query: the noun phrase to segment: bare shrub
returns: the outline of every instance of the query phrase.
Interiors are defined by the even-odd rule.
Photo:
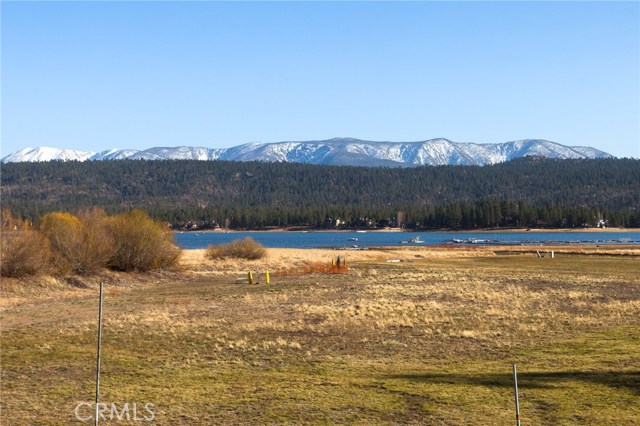
[[[209,246],[206,253],[210,259],[218,259],[229,258],[253,260],[257,260],[263,258],[266,254],[266,249],[252,238],[248,237],[241,240],[237,240],[226,244],[214,245]]]
[[[109,266],[114,269],[124,271],[147,271],[157,269],[165,269],[177,265],[181,253],[180,249],[175,246],[172,234],[160,224],[154,221],[145,213],[139,210],[135,210],[112,217],[108,221],[108,230],[113,239],[113,254]]]
[[[18,278],[28,275],[35,275],[46,272],[49,267],[51,253],[48,240],[39,232],[30,230],[24,230],[13,232],[3,232],[0,237],[0,275],[7,277],[14,277]]]
[[[53,266],[58,273],[67,273],[72,272],[78,274],[85,275],[94,273],[105,267],[110,259],[113,249],[112,239],[108,232],[105,214],[99,210],[88,210],[81,213],[81,219],[68,213],[55,212],[47,214],[42,218],[39,228],[50,242],[53,254]]]
[[[113,254],[114,247],[114,240],[107,225],[108,219],[104,211],[99,209],[83,210],[77,215],[82,224],[82,238],[78,255],[78,267],[76,272],[87,274],[97,272],[108,264]]]
[[[92,274],[107,266],[122,271],[144,271],[167,268],[177,264],[181,251],[174,245],[172,235],[161,225],[155,222],[142,211],[134,211],[108,218],[103,211],[98,209],[80,211],[79,218],[68,213],[56,212],[45,215],[39,223],[39,231],[30,231],[27,223],[14,220],[8,211],[2,212],[2,226],[13,231],[2,233],[2,276],[14,276],[39,273],[47,269],[60,273]]]
[[[52,249],[52,261],[54,269],[60,273],[67,273],[74,271],[81,270],[80,260],[80,256],[82,241],[82,231],[83,225],[77,217],[68,213],[55,212],[45,215],[41,220],[39,226],[40,230],[49,241]]]

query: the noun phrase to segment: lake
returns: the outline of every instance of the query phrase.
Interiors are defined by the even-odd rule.
[[[294,232],[279,231],[275,232],[179,232],[175,234],[176,244],[185,249],[201,249],[213,244],[221,244],[248,237],[252,238],[268,248],[365,248],[371,246],[423,246],[448,244],[461,245],[554,245],[577,244],[640,244],[640,232],[475,232],[380,232],[370,231],[366,232],[324,231]],[[421,242],[417,243],[410,242],[412,237],[418,237]]]

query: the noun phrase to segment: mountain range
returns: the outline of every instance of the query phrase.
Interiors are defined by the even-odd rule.
[[[93,152],[44,147],[23,149],[2,158],[1,163],[16,162],[69,161],[132,160],[172,160],[176,159],[285,162],[332,165],[407,167],[430,165],[486,165],[499,163],[526,156],[537,156],[558,159],[579,159],[614,158],[610,154],[591,147],[576,146],[572,147],[541,139],[530,139],[491,144],[459,143],[440,138],[417,142],[377,142],[346,138],[334,138],[329,140],[315,141],[297,141],[270,143],[253,142],[229,148],[217,149],[187,146],[171,147],[157,147],[144,150],[128,149],[113,149],[100,152]]]

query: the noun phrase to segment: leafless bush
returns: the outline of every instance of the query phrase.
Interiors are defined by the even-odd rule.
[[[52,251],[52,261],[54,269],[60,273],[67,273],[81,269],[80,260],[80,253],[82,250],[82,224],[78,218],[68,213],[54,212],[44,216],[40,222],[39,228],[42,233],[49,241]]]
[[[78,267],[75,272],[85,274],[94,273],[107,266],[113,254],[114,246],[114,240],[109,231],[107,223],[108,219],[104,211],[97,209],[81,211],[78,216],[82,224],[82,240],[80,246]]]
[[[263,258],[266,254],[266,250],[262,245],[248,236],[247,238],[230,242],[230,243],[218,245],[213,245],[209,246],[206,253],[210,259],[216,259],[231,258],[253,260],[257,260]]]
[[[36,231],[28,230],[8,232],[2,232],[0,239],[0,275],[7,277],[20,277],[28,275],[35,275],[45,272],[49,267],[51,253],[48,240],[43,235]]]
[[[11,217],[3,212],[3,225],[14,230],[2,233],[2,276],[17,276],[37,273],[49,269],[62,274],[72,273],[85,275],[95,273],[106,266],[123,271],[144,271],[167,268],[177,264],[181,251],[174,245],[172,235],[141,211],[133,211],[109,218],[100,210],[94,209],[80,212],[79,217],[66,213],[58,212],[46,214],[39,223],[39,231],[21,230],[28,224],[14,225]]]
[[[161,225],[154,221],[145,213],[139,209],[112,217],[108,221],[108,230],[113,239],[113,254],[109,266],[114,269],[124,271],[147,271],[157,269],[166,269],[177,265],[181,252],[174,244],[172,234]]]
[[[113,249],[112,239],[108,232],[106,225],[106,216],[99,210],[89,210],[81,213],[81,219],[71,214],[58,212],[45,215],[40,222],[39,228],[49,241],[53,252],[53,267],[59,273],[67,273],[72,272],[77,274],[86,275],[94,273],[106,266],[111,257]]]

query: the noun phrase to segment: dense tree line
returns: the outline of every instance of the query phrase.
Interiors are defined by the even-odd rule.
[[[538,158],[525,158],[491,166],[431,166],[405,169],[326,166],[286,163],[208,161],[179,160],[175,161],[129,161],[14,163],[2,165],[1,192],[3,205],[24,219],[35,220],[50,211],[76,211],[83,208],[100,207],[113,214],[134,208],[143,209],[153,217],[178,226],[253,228],[288,226],[332,227],[338,225],[352,227],[399,226],[422,228],[466,228],[543,226],[562,227],[593,226],[602,218],[611,226],[640,227],[640,159],[557,160]]]

